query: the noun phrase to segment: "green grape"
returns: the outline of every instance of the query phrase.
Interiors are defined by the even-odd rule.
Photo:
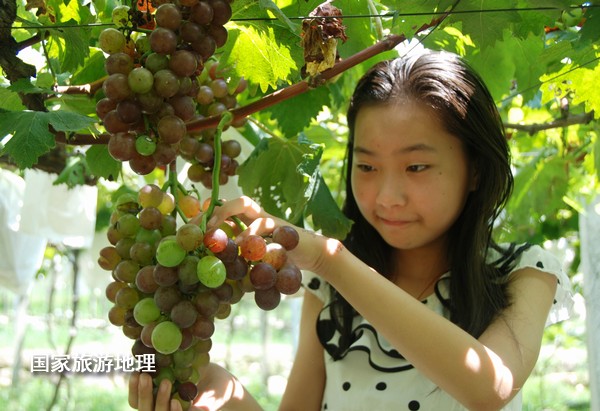
[[[156,351],[162,354],[172,354],[178,349],[182,341],[182,335],[181,331],[177,325],[170,321],[163,321],[156,326],[153,331],[151,337],[152,344]]]
[[[166,267],[174,267],[180,264],[183,260],[187,254],[187,253],[181,246],[177,241],[175,236],[167,236],[162,239],[159,244],[156,251],[156,258],[158,263]]]
[[[157,145],[155,141],[150,137],[146,135],[141,135],[136,138],[135,144],[136,150],[139,154],[145,156],[149,156],[153,154],[156,150]]]
[[[138,324],[144,326],[158,319],[160,315],[160,311],[153,298],[151,297],[146,297],[137,302],[133,309],[133,313],[134,317]]]
[[[118,30],[114,28],[106,28],[101,32],[99,36],[98,43],[101,49],[107,54],[111,54],[122,51],[126,43],[126,39],[123,33]]]
[[[153,184],[147,184],[140,189],[138,195],[137,200],[142,207],[157,207],[162,203],[164,193],[157,185]]]
[[[198,277],[201,283],[210,288],[216,288],[223,284],[226,278],[226,268],[222,261],[216,257],[211,255],[203,256],[198,263],[197,270]]]
[[[143,67],[135,67],[128,75],[128,83],[131,90],[136,93],[141,94],[148,93],[153,87],[154,81],[154,77],[153,73],[149,70]]]

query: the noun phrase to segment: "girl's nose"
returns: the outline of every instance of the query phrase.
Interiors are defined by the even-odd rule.
[[[377,205],[384,208],[391,208],[399,206],[405,206],[407,203],[407,197],[404,185],[402,183],[396,176],[387,176],[378,183],[379,184],[376,201]]]

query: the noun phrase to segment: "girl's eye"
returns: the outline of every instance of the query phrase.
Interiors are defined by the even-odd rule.
[[[407,170],[410,172],[420,172],[425,170],[429,166],[422,164],[414,164],[416,165],[411,165],[407,167]]]
[[[374,168],[372,166],[364,164],[359,164],[356,166],[360,171],[364,172],[368,172],[373,171]]]

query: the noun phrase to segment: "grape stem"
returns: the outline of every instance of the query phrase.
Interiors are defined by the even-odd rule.
[[[219,201],[219,187],[221,168],[221,137],[223,129],[225,126],[230,124],[233,117],[232,112],[228,111],[222,115],[217,127],[214,137],[214,159],[211,194],[211,200],[207,210],[202,217],[201,224],[200,226],[203,232],[206,232],[206,225],[209,218],[211,217],[215,207]]]

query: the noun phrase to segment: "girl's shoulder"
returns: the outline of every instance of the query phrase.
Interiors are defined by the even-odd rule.
[[[552,308],[547,320],[546,326],[551,324],[567,319],[571,316],[573,305],[573,296],[571,282],[564,269],[564,262],[559,259],[556,252],[545,249],[539,245],[527,244],[503,244],[498,247],[489,251],[488,258],[488,262],[495,265],[509,277],[520,270],[527,268],[531,268],[551,275],[557,277],[557,288]]]

